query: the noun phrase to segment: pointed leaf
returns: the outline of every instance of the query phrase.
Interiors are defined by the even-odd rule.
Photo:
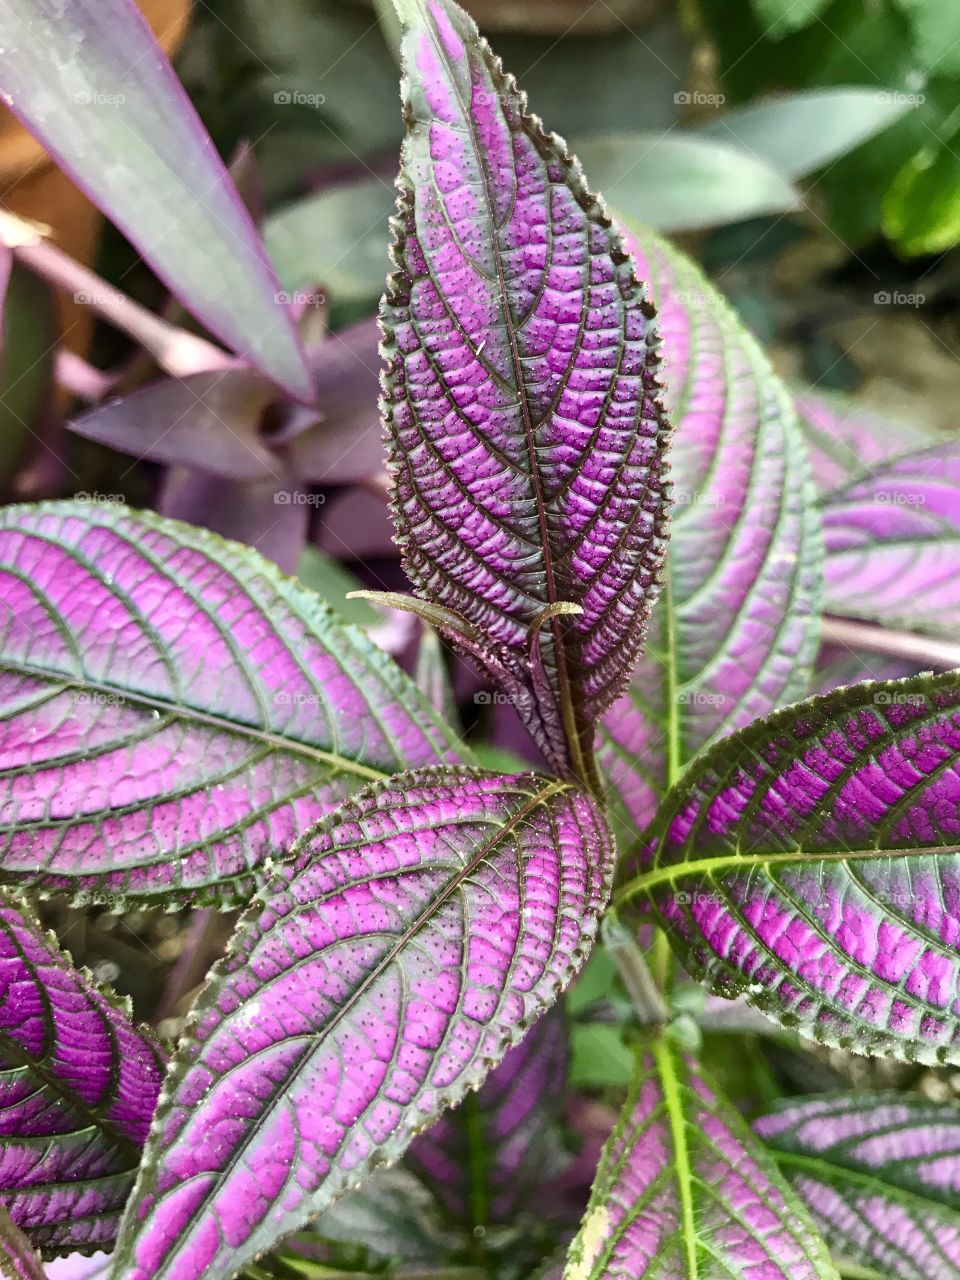
[[[960,1105],[955,1101],[938,1102],[908,1094],[857,1094],[828,1095],[781,1103],[774,1112],[755,1122],[754,1128],[772,1150],[778,1164],[808,1206],[815,1222],[836,1255],[902,1280],[954,1280],[960,1272]]]
[[[595,934],[613,868],[613,846],[593,801],[563,783],[526,774],[506,778],[463,769],[439,768],[404,774],[365,790],[307,836],[266,895],[241,921],[228,958],[215,968],[173,1065],[111,1273],[118,1280],[229,1278],[249,1260],[362,1181],[377,1164],[398,1159],[416,1133],[475,1087],[574,976]]]
[[[182,302],[217,336],[297,398],[312,400],[312,384],[291,318],[277,301],[278,285],[251,220],[194,109],[134,0],[72,0],[68,6],[51,6],[44,0],[18,0],[18,5],[0,8],[0,85],[5,103],[43,143],[60,165],[123,232]]]
[[[834,1280],[837,1275],[815,1230],[767,1154],[732,1107],[693,1064],[666,1038],[641,1051],[624,1109],[602,1155],[587,1212],[570,1252],[563,1280],[723,1280],[735,1276],[751,1280]]]
[[[759,348],[696,265],[647,231],[630,239],[643,276],[649,280],[660,310],[666,357],[667,407],[676,428],[671,458],[675,502],[662,599],[652,620],[649,649],[635,672],[628,692],[606,716],[600,760],[634,830],[647,825],[659,799],[703,746],[806,693],[816,651],[822,580],[820,534],[804,452],[790,398]]]
[[[826,546],[826,604],[831,613],[952,635],[960,625],[960,441],[950,440],[879,463],[845,486],[828,494],[821,502]]]
[[[862,1052],[928,1062],[960,1059],[960,672],[883,683],[857,685],[786,709],[732,736],[702,757],[667,797],[647,837],[642,869],[621,893],[650,903],[693,976],[707,980],[716,994],[739,994],[779,1022],[817,1040]]]
[[[568,1058],[567,1032],[561,1012],[553,1012],[542,1018],[484,1082],[483,1086],[414,1141],[406,1159],[430,1187],[449,1215],[475,1226],[512,1222],[537,1187],[542,1187],[562,1163],[559,1122]]]
[[[0,1279],[5,1280],[45,1280],[45,1274],[41,1260],[27,1238],[13,1222],[6,1208],[0,1203]]]
[[[164,1056],[148,1031],[134,1026],[120,1001],[98,989],[87,974],[74,968],[51,936],[43,934],[22,906],[0,898],[0,1198],[16,1224],[46,1253],[111,1246],[130,1189],[158,1096],[164,1069]]]
[[[812,464],[817,487],[821,493],[827,493],[845,484],[875,465],[903,453],[920,450],[936,442],[936,434],[918,423],[896,420],[879,414],[844,396],[813,391],[808,389],[796,396],[796,406]]]
[[[65,502],[0,510],[0,881],[97,900],[244,902],[255,882],[255,870],[363,783],[407,766],[454,758],[453,743],[411,681],[358,630],[340,623],[327,605],[252,551],[186,525],[109,504]]]
[[[506,687],[554,769],[584,777],[590,770],[594,723],[621,689],[640,650],[664,549],[664,420],[659,401],[654,315],[618,235],[559,138],[545,133],[468,18],[449,0],[404,0],[407,119],[394,254],[397,268],[382,310],[387,364],[386,413],[394,480],[393,511],[407,572],[421,595],[456,611],[485,638],[477,655]],[[532,634],[548,607],[561,601],[581,605],[580,617],[553,616],[539,630],[539,661],[531,655]]]

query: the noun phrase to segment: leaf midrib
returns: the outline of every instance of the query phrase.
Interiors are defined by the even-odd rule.
[[[386,771],[369,766],[332,751],[328,751],[274,732],[158,697],[129,691],[117,685],[86,679],[67,677],[62,673],[37,666],[17,663],[5,658],[0,664],[0,672],[7,671],[30,678],[49,680],[59,685],[58,693],[74,689],[116,697],[149,711],[173,713],[176,718],[200,726],[265,744],[275,750],[300,755],[308,759],[328,764],[344,772],[351,772],[370,781],[379,781],[390,775]]]

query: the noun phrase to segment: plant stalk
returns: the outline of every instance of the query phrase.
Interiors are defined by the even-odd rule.
[[[917,633],[892,629],[871,623],[827,615],[821,621],[821,635],[822,641],[840,645],[852,650],[863,650],[916,662],[921,665],[947,670],[960,667],[960,644],[955,642]]]

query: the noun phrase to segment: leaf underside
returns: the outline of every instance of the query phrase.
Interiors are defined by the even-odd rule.
[[[639,1052],[636,1072],[621,1116],[604,1150],[580,1232],[571,1247],[563,1280],[729,1280],[733,1276],[772,1280],[828,1280],[836,1274],[815,1231],[769,1157],[730,1104],[725,1102],[691,1062],[666,1038]]]
[[[960,1106],[955,1100],[938,1102],[914,1095],[855,1093],[787,1101],[753,1125],[810,1211],[820,1231],[838,1256],[905,1280],[954,1280],[960,1272]]]
[[[659,400],[657,336],[652,309],[619,237],[561,140],[545,132],[468,17],[448,0],[416,0],[405,41],[407,135],[402,155],[393,274],[382,309],[386,423],[393,483],[392,510],[407,572],[420,595],[461,615],[454,642],[488,668],[514,703],[552,767],[567,777],[589,771],[594,723],[619,693],[640,650],[665,548],[665,420]],[[562,602],[582,607],[578,616],[544,613]]]
[[[0,527],[0,882],[71,895],[76,900],[239,905],[248,899],[263,864],[364,783],[406,767],[454,758],[453,738],[404,674],[357,629],[341,624],[326,605],[251,550],[187,525],[111,505],[64,502],[2,509]]]
[[[604,718],[600,760],[631,832],[647,826],[660,799],[700,749],[805,693],[815,657],[822,595],[822,542],[806,456],[791,399],[756,342],[695,264],[648,231],[638,231],[627,239],[657,301],[665,358],[666,408],[676,430],[671,453],[674,504],[663,596],[653,616],[648,646],[626,693]]]
[[[364,790],[306,837],[260,903],[243,917],[226,960],[219,964],[197,1005],[170,1073],[111,1273],[118,1280],[224,1278],[362,1181],[377,1164],[398,1159],[416,1133],[465,1096],[553,1001],[578,969],[591,943],[608,893],[614,858],[613,845],[593,802],[563,783],[529,774],[505,777],[452,767],[407,773]]]
[[[928,1062],[960,1060],[960,769],[960,672],[859,685],[785,709],[724,741],[701,758],[667,798],[647,837],[648,847],[628,871],[624,896],[647,900],[693,974],[707,980],[718,995],[740,994],[777,1021],[822,1041],[860,1052]]]
[[[74,968],[52,938],[43,934],[21,905],[0,898],[0,1199],[14,1222],[45,1255],[111,1247],[130,1190],[160,1089],[166,1059],[148,1032],[134,1026],[119,1001],[98,989],[88,975]]]

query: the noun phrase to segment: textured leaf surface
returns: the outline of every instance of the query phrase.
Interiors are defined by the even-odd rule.
[[[658,799],[703,746],[806,693],[816,649],[822,581],[820,534],[803,448],[789,396],[756,343],[693,263],[646,231],[630,239],[642,276],[649,280],[659,308],[665,355],[666,404],[676,427],[671,460],[675,500],[662,599],[652,619],[650,641],[628,691],[605,718],[600,760],[633,825],[642,828],[651,820]]]
[[[411,682],[357,630],[342,625],[317,597],[281,575],[256,553],[188,526],[111,505],[53,503],[0,511],[0,880],[80,895],[170,901],[245,900],[264,857],[281,850],[364,781],[452,754],[450,741]]]
[[[827,495],[821,502],[826,548],[826,606],[833,613],[955,635],[960,622],[960,441],[947,441],[879,463],[853,481]]]
[[[120,1002],[100,991],[14,903],[0,898],[0,1197],[14,1222],[46,1253],[111,1246],[137,1166],[157,1100],[164,1068],[163,1054],[149,1034],[133,1025]]]
[[[412,1167],[428,1183],[448,1213],[475,1226],[512,1222],[534,1187],[542,1186],[561,1163],[559,1116],[568,1061],[567,1032],[562,1014],[553,1012],[542,1018],[473,1095],[469,1094],[462,1103],[414,1141],[407,1156]]]
[[[66,7],[46,0],[21,0],[0,10],[0,83],[4,101],[92,199],[117,224],[161,278],[210,330],[296,397],[313,398],[308,370],[290,316],[276,301],[278,285],[254,227],[192,105],[134,0],[72,0]]]
[[[605,903],[614,859],[613,844],[592,801],[564,784],[530,774],[506,777],[441,767],[402,775],[361,792],[307,837],[262,902],[242,918],[228,958],[215,969],[171,1072],[112,1273],[119,1280],[223,1278],[361,1181],[376,1164],[398,1158],[417,1132],[466,1095],[556,997],[580,966]]]
[[[461,647],[483,659],[520,710],[552,766],[583,776],[592,747],[594,722],[619,693],[640,650],[664,549],[664,421],[659,401],[657,342],[652,310],[619,238],[559,139],[544,132],[467,17],[448,0],[408,0],[405,45],[408,128],[401,173],[395,272],[383,310],[387,424],[394,480],[393,509],[406,569],[420,594],[463,615]],[[562,601],[583,607],[577,617],[544,614]]]
[[[44,1270],[40,1259],[30,1242],[12,1221],[6,1208],[0,1203],[0,1276],[5,1280],[44,1280]]]
[[[712,748],[668,796],[650,832],[646,866],[623,890],[649,901],[694,976],[707,979],[716,994],[746,994],[748,1000],[783,1024],[835,1046],[924,1062],[960,1061],[960,690],[960,672],[847,688],[782,711]]]
[[[828,1280],[836,1275],[824,1247],[770,1159],[731,1105],[725,1102],[691,1062],[665,1040],[641,1051],[624,1109],[602,1155],[586,1216],[570,1251],[564,1280],[726,1280],[734,1276],[750,1280]]]
[[[806,1203],[834,1254],[904,1280],[954,1280],[960,1272],[960,1105],[908,1095],[857,1092],[781,1103],[777,1110],[755,1122],[754,1129],[773,1150],[777,1163]]]

